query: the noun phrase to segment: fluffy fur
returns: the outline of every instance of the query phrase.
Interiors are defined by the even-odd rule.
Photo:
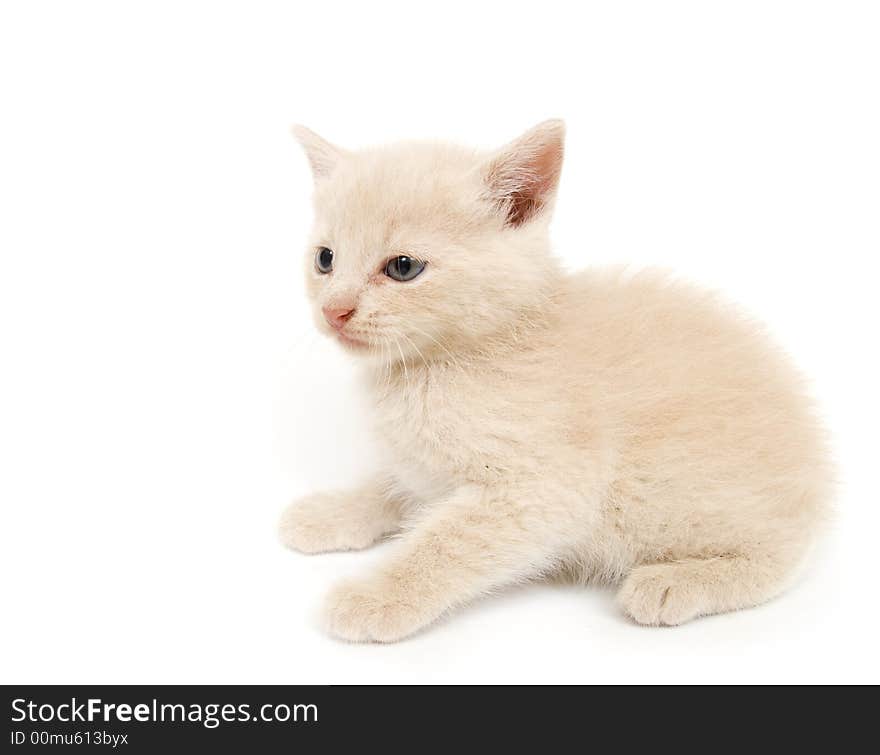
[[[831,472],[822,433],[795,368],[755,323],[721,300],[657,272],[601,271],[564,275],[549,251],[548,226],[561,166],[564,130],[561,121],[547,121],[497,152],[485,154],[446,145],[408,143],[349,154],[304,128],[296,129],[314,171],[316,219],[306,258],[306,276],[318,326],[363,362],[374,401],[379,433],[393,461],[359,490],[312,496],[292,504],[282,517],[282,537],[289,546],[305,553],[364,548],[386,536],[399,535],[389,558],[375,573],[340,584],[328,595],[324,615],[330,633],[354,641],[394,641],[416,632],[456,606],[511,583],[563,572],[585,579],[619,583],[620,609],[643,625],[675,625],[703,615],[754,606],[780,593],[803,558],[827,507]],[[400,253],[428,262],[423,274],[403,284],[382,274],[386,260]],[[314,252],[322,246],[334,250],[333,272],[323,275],[315,269]],[[321,307],[354,311],[339,331],[326,322]]]

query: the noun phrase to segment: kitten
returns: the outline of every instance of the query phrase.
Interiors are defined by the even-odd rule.
[[[318,328],[366,365],[380,430],[393,461],[360,489],[305,497],[283,514],[282,537],[289,546],[305,553],[364,548],[388,535],[400,534],[386,563],[373,574],[338,585],[328,596],[324,615],[329,632],[347,640],[389,642],[411,635],[457,606],[505,585],[562,572],[584,579],[619,583],[619,605],[634,621],[649,625],[676,625],[699,616],[754,606],[783,591],[825,516],[832,476],[822,432],[795,369],[754,323],[715,298],[656,272],[603,271],[564,275],[549,250],[548,227],[562,164],[564,123],[551,119],[494,153],[482,154],[452,146],[410,143],[358,152],[340,150],[304,127],[295,128],[314,172],[316,220],[304,264]]]

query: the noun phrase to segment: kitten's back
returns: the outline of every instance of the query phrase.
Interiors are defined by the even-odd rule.
[[[607,435],[615,447],[615,489],[670,521],[697,511],[704,517],[711,508],[719,525],[732,524],[755,535],[790,520],[796,532],[805,531],[803,519],[814,521],[822,516],[830,499],[831,473],[824,434],[800,374],[762,326],[720,298],[654,269],[633,274],[619,268],[581,273],[567,279],[561,297],[560,342],[568,353],[565,361],[580,378],[580,389],[608,422]]]

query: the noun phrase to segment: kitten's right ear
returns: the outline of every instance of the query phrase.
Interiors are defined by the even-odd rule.
[[[319,181],[329,176],[334,170],[341,158],[345,155],[345,151],[328,142],[311,130],[301,125],[295,125],[290,129],[303,148],[310,163],[315,181]]]

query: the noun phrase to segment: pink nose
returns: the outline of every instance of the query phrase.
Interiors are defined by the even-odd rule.
[[[337,329],[341,329],[345,323],[352,315],[355,311],[353,307],[335,307],[323,306],[322,311],[327,322],[333,327]]]

